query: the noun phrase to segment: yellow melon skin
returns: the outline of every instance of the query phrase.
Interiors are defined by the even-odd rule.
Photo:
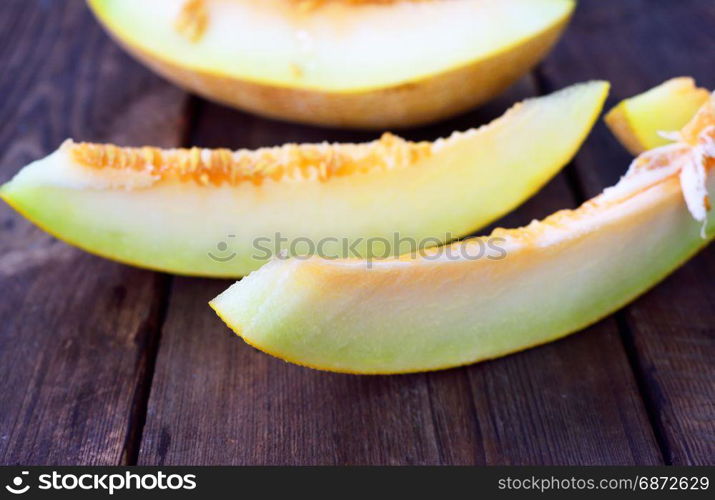
[[[669,80],[644,93],[622,101],[605,116],[606,123],[625,148],[635,155],[654,148],[665,145],[670,141],[660,135],[660,132],[671,132],[680,130],[690,119],[693,115],[708,99],[709,91],[703,88],[698,88],[692,78],[680,77]]]
[[[619,184],[574,210],[566,210],[516,230],[498,229],[488,236],[450,245],[422,255],[405,255],[398,259],[369,262],[357,260],[275,260],[245,278],[209,303],[229,327],[254,347],[291,362],[323,370],[361,374],[392,374],[442,369],[494,358],[558,339],[599,320],[648,290],[715,238],[715,217],[707,218],[708,198],[715,194],[715,99],[683,134],[683,142],[651,151],[639,158]]]
[[[201,0],[207,20],[188,35],[176,26],[185,0],[88,0],[89,5],[109,32],[133,55],[160,74],[180,86],[209,99],[272,118],[325,126],[376,129],[406,127],[435,121],[469,109],[494,97],[537,64],[557,41],[573,12],[573,0],[459,0],[455,2],[417,1],[373,2],[326,2],[303,13],[305,2],[293,0],[270,0],[259,2],[244,0]],[[275,26],[275,38],[250,42],[250,32]],[[302,34],[309,38],[315,56],[305,55],[293,47],[304,43]],[[255,15],[256,20],[234,28],[227,20],[240,19]],[[495,41],[473,34],[488,31]],[[245,41],[233,33],[249,30]],[[450,30],[450,21],[465,28]],[[287,31],[295,34],[294,40],[284,35]],[[430,31],[430,23],[443,27]]]
[[[409,142],[389,134],[365,144],[292,144],[255,150],[124,148],[103,144],[79,144],[69,141],[49,156],[27,166],[0,189],[1,198],[42,228],[68,242],[93,253],[130,264],[180,274],[238,278],[258,268],[282,249],[294,254],[313,253],[334,257],[400,255],[414,243],[431,247],[462,236],[490,222],[522,203],[560,170],[573,157],[599,115],[609,88],[606,82],[589,82],[519,103],[493,123],[432,142]]]

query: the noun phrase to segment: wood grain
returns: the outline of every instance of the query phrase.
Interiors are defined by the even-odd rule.
[[[485,463],[503,465],[534,465],[659,464],[661,457],[624,350],[619,341],[617,326],[613,318],[607,318],[593,326],[556,342],[497,360],[467,368],[473,400],[481,435]],[[507,227],[517,227],[561,209],[575,206],[576,202],[566,175],[561,174],[540,193],[499,223]]]
[[[140,407],[148,360],[158,329],[165,277],[105,261],[75,250],[41,232],[3,204],[0,208],[0,293],[0,458],[2,464],[119,464],[131,453],[135,408]],[[109,140],[121,143],[144,142],[175,146],[178,140],[183,93],[167,86],[124,56],[100,29],[80,0],[58,2],[5,0],[0,18],[0,58],[3,62],[0,77],[0,180],[6,181],[25,164],[52,152],[67,136],[85,140]]]
[[[222,324],[206,304],[230,282],[169,277],[100,260],[55,241],[3,205],[0,209],[0,440],[0,464],[14,464],[428,464],[715,464],[715,330],[712,250],[707,250],[626,310],[561,341],[487,363],[442,372],[388,377],[363,377],[322,373],[287,364],[248,347]],[[0,183],[9,179],[21,166],[54,150],[65,137],[130,144],[254,147],[290,142],[364,141],[378,134],[320,129],[262,119],[188,97],[129,59],[102,32],[81,1],[5,0],[0,18],[0,96]],[[437,125],[403,132],[411,139],[430,139],[483,123],[501,114],[513,101],[594,77],[613,81],[612,104],[675,75],[695,75],[704,86],[715,88],[712,57],[715,5],[709,0],[601,2],[581,0],[573,23],[555,52],[536,73],[484,108]],[[529,202],[499,223],[512,228],[576,203],[618,180],[630,159],[600,124],[572,165]]]
[[[657,287],[618,315],[624,340],[667,463],[678,464],[715,464],[715,303],[713,284],[715,280],[715,254],[711,246]],[[543,76],[548,85],[557,87],[571,81],[597,77],[611,80],[613,84],[611,104],[641,92],[671,77],[687,75],[695,77],[700,85],[715,89],[715,70],[711,61],[715,44],[715,3],[707,0],[602,2],[595,0],[580,1],[575,22],[566,34],[566,43],[561,44],[543,65]],[[592,196],[613,183],[626,171],[630,158],[601,124],[597,129],[589,147],[585,148],[576,163],[576,171],[584,196]]]
[[[363,377],[321,373],[288,364],[258,352],[236,339],[205,304],[229,283],[177,279],[174,284],[159,355],[140,457],[141,464],[406,464],[659,463],[660,456],[613,320],[571,338],[542,348],[473,367],[426,374],[386,377]],[[304,127],[269,121],[203,102],[192,141],[203,146],[258,147],[291,141],[368,140],[371,135]],[[437,126],[407,132],[412,139],[432,139],[482,123],[502,113],[511,103],[537,91],[528,78],[493,105]],[[564,178],[560,176],[547,189],[506,220],[509,225],[522,224],[574,203]]]

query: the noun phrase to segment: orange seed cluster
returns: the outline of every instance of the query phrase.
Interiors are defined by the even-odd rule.
[[[204,149],[200,148],[165,150],[153,147],[128,148],[107,144],[79,143],[69,143],[64,147],[74,162],[94,169],[129,169],[149,172],[161,179],[177,179],[183,182],[193,181],[200,185],[237,185],[243,182],[250,182],[259,185],[268,179],[278,181],[288,179],[317,179],[323,182],[335,177],[406,167],[432,155],[432,144],[428,142],[413,143],[386,132],[379,140],[362,144],[288,144],[283,146],[253,150]]]
[[[190,42],[195,42],[201,39],[208,25],[209,19],[208,10],[204,0],[186,0],[175,22],[175,27],[177,31],[187,38]]]

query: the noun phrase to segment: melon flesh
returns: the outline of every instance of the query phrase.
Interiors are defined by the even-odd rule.
[[[611,110],[605,117],[606,123],[622,144],[632,153],[636,155],[648,150],[665,145],[671,141],[661,134],[680,130],[709,98],[709,90],[696,87],[694,79],[688,77],[673,78],[640,95],[624,100]]]
[[[219,316],[249,344],[288,361],[324,370],[370,374],[386,374],[441,369],[493,358],[553,340],[583,328],[624,305],[657,283],[708,243],[715,234],[714,220],[688,211],[690,205],[708,207],[707,195],[715,194],[715,179],[704,177],[715,168],[715,102],[709,102],[679,144],[651,151],[637,160],[619,184],[575,210],[566,210],[516,230],[498,229],[488,237],[477,238],[438,249],[431,254],[374,262],[355,260],[276,260],[240,281],[210,303]],[[491,249],[480,259],[466,257],[480,255],[479,249]]]
[[[284,239],[283,248],[294,254],[315,253],[321,241],[320,254],[329,257],[386,255],[399,255],[415,241],[433,246],[468,233],[492,221],[519,205],[552,177],[572,158],[594,123],[606,97],[608,84],[594,81],[520,103],[491,124],[430,143],[411,143],[388,134],[376,142],[358,145],[294,145],[250,151],[204,150],[166,150],[68,143],[48,157],[28,166],[0,190],[0,197],[48,232],[93,253],[139,266],[190,275],[240,277],[257,268],[276,253],[277,234]],[[389,245],[374,245],[375,238],[385,238]]]
[[[208,98],[273,117],[326,125],[377,128],[405,126],[435,120],[472,107],[500,92],[537,63],[558,39],[574,8],[574,0],[398,0],[392,1],[308,0],[89,0],[89,5],[110,33],[133,54],[170,80]]]

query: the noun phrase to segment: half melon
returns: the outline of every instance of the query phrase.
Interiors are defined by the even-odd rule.
[[[671,141],[661,134],[680,130],[691,119],[694,114],[709,98],[709,90],[696,87],[694,79],[687,77],[673,78],[642,94],[622,101],[605,116],[606,123],[622,144],[634,155],[664,145]]]
[[[243,276],[279,253],[299,254],[316,253],[327,257],[399,255],[414,244],[433,246],[468,233],[492,221],[526,200],[572,158],[594,123],[607,95],[608,83],[592,82],[518,104],[492,124],[433,142],[410,143],[390,134],[367,144],[337,144],[293,145],[255,150],[161,150],[154,148],[121,148],[110,145],[65,143],[58,151],[22,170],[15,178],[0,189],[0,196],[37,225],[66,241],[94,253],[130,264],[182,274],[231,277]]]
[[[385,129],[419,124],[450,116],[485,101],[502,91],[541,60],[557,40],[573,12],[574,0],[150,0],[89,0],[89,5],[106,28],[130,52],[166,78],[205,97],[266,116],[322,125]]]
[[[301,259],[275,260],[237,283],[211,302],[211,307],[246,342],[266,352],[295,363],[326,370],[368,374],[387,374],[441,369],[490,359],[551,341],[589,325],[626,304],[665,277],[713,239],[715,223],[707,218],[708,196],[715,194],[715,178],[711,174],[715,164],[715,100],[711,100],[681,135],[682,141],[641,155],[619,183],[577,209],[559,212],[540,222],[515,230],[496,229],[489,237],[476,238],[416,255],[381,261]]]

